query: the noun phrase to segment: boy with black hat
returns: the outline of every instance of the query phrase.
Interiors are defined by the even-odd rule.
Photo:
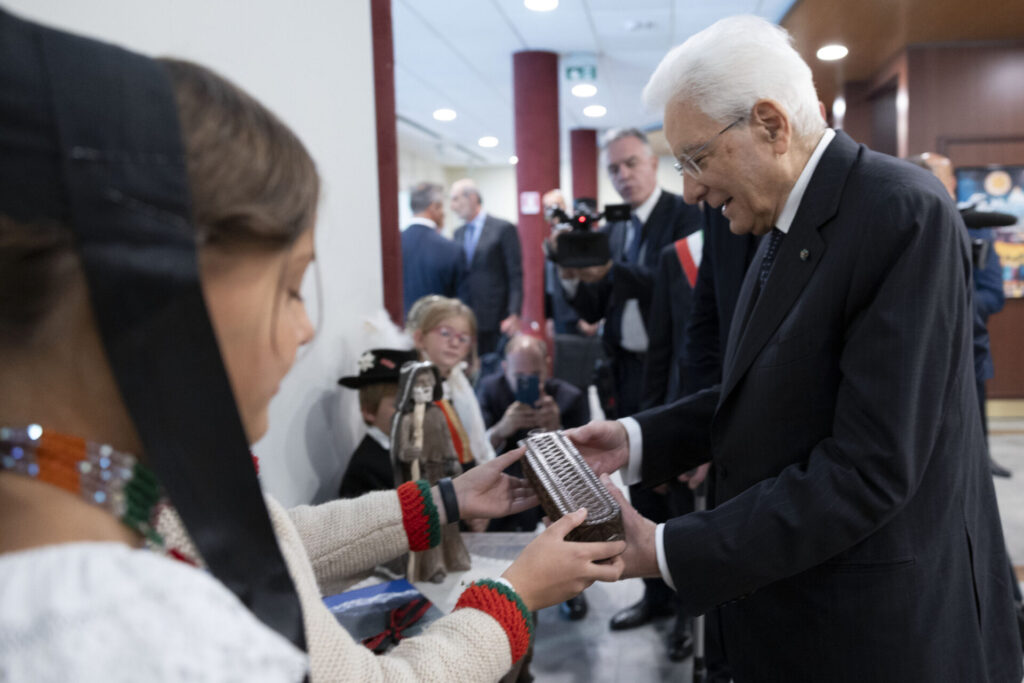
[[[396,486],[390,459],[390,424],[395,411],[394,402],[398,387],[399,373],[403,363],[418,360],[418,354],[412,350],[407,351],[394,349],[373,349],[363,353],[358,362],[359,374],[341,378],[337,383],[348,388],[358,389],[361,414],[367,427],[367,433],[352,455],[339,489],[339,498],[354,498],[370,491],[391,489]]]

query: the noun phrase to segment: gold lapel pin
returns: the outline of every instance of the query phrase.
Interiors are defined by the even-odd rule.
[[[799,254],[800,259],[803,261],[807,261],[810,255],[810,253],[808,249],[802,249]]]

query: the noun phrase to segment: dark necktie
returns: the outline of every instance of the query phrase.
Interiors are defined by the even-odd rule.
[[[777,228],[773,228],[769,236],[770,241],[766,252],[761,263],[759,271],[759,290],[763,288],[768,278],[782,240],[785,234]]]
[[[631,216],[631,223],[633,230],[632,239],[628,247],[626,258],[627,262],[632,263],[638,263],[640,248],[642,240],[642,231],[643,225],[637,215],[634,212]]]

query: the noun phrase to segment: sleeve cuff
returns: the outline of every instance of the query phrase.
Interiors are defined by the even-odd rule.
[[[656,528],[656,535],[655,539],[657,560],[659,571],[664,582],[674,591],[676,590],[673,580],[668,567],[664,545],[664,535],[665,523],[659,523]]]
[[[625,467],[620,469],[624,484],[629,485],[639,484],[642,480],[642,432],[638,422],[631,416],[617,420],[626,429],[629,445],[629,458],[628,463]]]

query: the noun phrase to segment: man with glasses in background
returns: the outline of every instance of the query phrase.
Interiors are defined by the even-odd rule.
[[[649,342],[648,329],[655,271],[661,250],[702,227],[701,209],[686,204],[681,196],[664,190],[657,183],[658,159],[643,132],[633,127],[610,130],[603,140],[606,169],[613,187],[632,210],[630,220],[610,222],[606,227],[613,259],[603,265],[580,269],[561,268],[560,276],[567,298],[583,320],[593,324],[604,319],[603,343],[610,362],[613,381],[611,400],[606,397],[606,412],[614,416],[630,415],[641,408],[644,367]],[[611,620],[612,630],[630,629],[647,623],[654,617],[667,617],[675,614],[671,590],[657,577],[646,579],[644,596],[639,602],[617,613]],[[668,519],[666,496],[644,487],[632,487],[630,493],[635,506],[654,519]],[[675,659],[684,658],[692,650],[687,633],[681,631],[670,636],[669,648]]]

